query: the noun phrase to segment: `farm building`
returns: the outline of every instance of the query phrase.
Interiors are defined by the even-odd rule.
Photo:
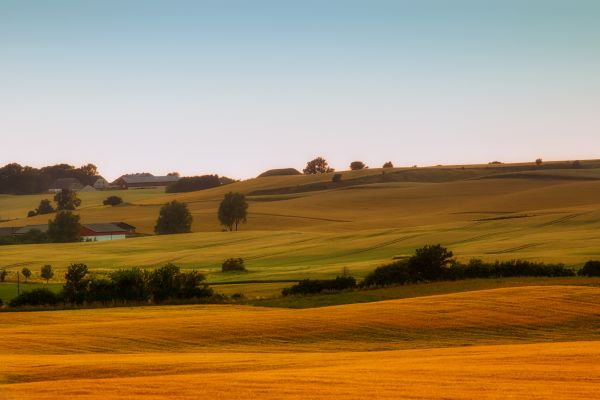
[[[81,236],[83,241],[105,241],[125,239],[130,233],[129,231],[113,223],[98,223],[94,224],[83,224],[81,228]]]
[[[57,193],[65,189],[73,191],[78,191],[84,188],[84,187],[78,179],[74,178],[60,178],[55,180],[50,187],[49,192]]]
[[[148,188],[165,187],[174,182],[179,180],[179,176],[161,176],[131,175],[129,176],[122,176],[113,182],[111,186],[117,187],[121,189],[131,189]]]
[[[97,190],[105,190],[109,188],[109,182],[107,181],[102,177],[98,177],[98,178],[93,185],[93,187]]]
[[[38,225],[28,225],[23,227],[15,228],[14,235],[18,236],[26,234],[33,230],[38,230],[42,232],[47,232],[48,230],[48,224],[40,224]]]

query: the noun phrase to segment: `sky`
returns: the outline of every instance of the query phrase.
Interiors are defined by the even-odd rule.
[[[525,161],[600,158],[600,1],[506,0],[493,1],[435,0],[320,0],[276,1],[250,0],[118,0],[0,0],[0,166],[12,161],[37,167],[65,162],[78,166],[91,161],[109,180],[133,171],[160,174],[178,170],[182,175],[216,174],[245,179],[271,168],[303,168],[307,160],[323,155],[335,169],[345,170],[356,159],[376,168],[388,160],[399,166]]]

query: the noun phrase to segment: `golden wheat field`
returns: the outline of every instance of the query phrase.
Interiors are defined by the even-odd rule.
[[[600,382],[600,289],[596,287],[531,286],[302,310],[278,309],[227,305],[149,307],[18,313],[4,313],[0,319],[0,335],[6,345],[0,348],[0,399],[48,399],[72,397],[88,399],[124,399],[213,398],[226,399],[287,398],[470,399],[475,398],[594,399]]]

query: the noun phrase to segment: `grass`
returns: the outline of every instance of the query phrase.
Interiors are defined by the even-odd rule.
[[[7,303],[18,295],[18,288],[16,283],[10,283],[6,282],[4,283],[0,283],[0,298],[3,302]],[[55,284],[33,283],[20,283],[20,289],[21,293],[26,291],[30,291],[34,289],[41,288],[47,288],[57,293],[62,289],[63,284]]]
[[[0,335],[9,346],[0,346],[0,392],[9,398],[30,399],[48,399],[72,396],[89,399],[116,399],[126,397],[152,399],[209,397],[214,398],[369,398],[392,399],[399,398],[458,399],[481,398],[553,398],[566,399],[595,398],[600,380],[600,288],[575,286],[530,286],[517,288],[507,288],[300,310],[226,305],[214,306],[179,306],[13,313],[0,319]]]

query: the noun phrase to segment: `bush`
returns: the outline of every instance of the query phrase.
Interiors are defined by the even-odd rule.
[[[10,307],[31,306],[40,306],[44,305],[53,306],[60,302],[60,297],[53,292],[48,289],[44,288],[38,288],[30,291],[24,292],[15,298],[10,301]]]
[[[272,169],[264,172],[257,176],[260,178],[262,177],[277,176],[284,176],[297,175],[301,175],[302,173],[296,169],[294,168],[283,168],[279,169]]]
[[[352,163],[351,161],[350,168],[352,170],[361,170],[365,168],[367,166],[361,161],[353,161]]]
[[[334,279],[326,280],[316,280],[306,279],[291,287],[285,288],[282,292],[282,296],[296,295],[317,294],[326,291],[338,291],[350,289],[357,287],[356,280],[354,277],[348,276],[339,277],[339,276]]]
[[[188,192],[202,190],[220,186],[221,182],[218,175],[205,175],[203,176],[185,177],[181,178],[177,181],[169,185],[166,189],[166,193],[173,193]]]
[[[332,182],[341,182],[342,180],[342,174],[337,173],[335,174],[334,174],[332,178]]]
[[[107,279],[92,279],[89,284],[88,288],[87,299],[88,303],[93,303],[98,302],[104,305],[111,303],[115,297],[115,289],[114,285],[112,281]]]
[[[403,260],[376,268],[374,271],[367,275],[361,284],[361,286],[377,286],[400,285],[419,282],[419,280],[415,273],[410,268],[408,260]]]
[[[212,290],[207,285],[199,286],[205,279],[204,275],[194,271],[187,273],[180,272],[180,268],[172,264],[168,264],[155,270],[149,275],[148,284],[149,289],[152,295],[152,298],[155,303],[161,303],[167,300],[174,299],[187,299],[199,297],[207,297],[212,295]]]
[[[123,202],[122,198],[118,196],[113,196],[115,195],[111,196],[110,196],[103,201],[104,206],[105,205],[116,206],[122,204]]]
[[[391,161],[387,161],[389,162],[385,162],[383,165],[383,168],[392,168],[394,167],[392,162]]]
[[[113,285],[114,295],[114,299],[124,303],[133,301],[138,302],[148,301],[150,297],[150,291],[148,287],[148,272],[137,268],[134,268],[126,270],[119,270],[114,272],[109,275]]]
[[[600,276],[600,261],[591,260],[591,261],[586,262],[586,264],[578,271],[578,275],[583,276],[596,277]]]
[[[247,271],[244,264],[244,260],[241,258],[228,258],[230,259],[225,260],[222,265],[222,272],[245,272]]]

